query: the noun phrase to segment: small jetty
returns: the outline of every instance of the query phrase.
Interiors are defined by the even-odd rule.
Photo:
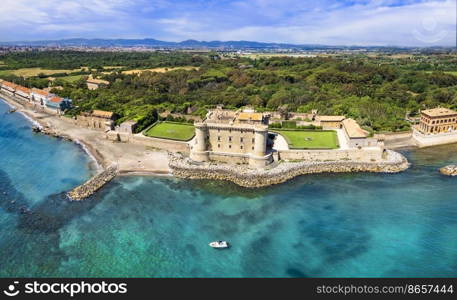
[[[115,164],[113,164],[100,173],[96,175],[86,182],[67,193],[68,197],[72,200],[79,201],[88,198],[101,188],[107,183],[111,181],[118,173],[118,166]]]
[[[457,165],[450,165],[443,167],[439,169],[440,173],[444,175],[451,176],[457,176]]]

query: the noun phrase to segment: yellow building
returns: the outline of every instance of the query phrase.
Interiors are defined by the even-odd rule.
[[[440,133],[451,132],[457,130],[457,112],[450,109],[444,108],[435,108],[421,111],[420,123],[415,127],[418,131],[424,134],[436,134]]]
[[[93,90],[97,89],[101,87],[107,86],[111,83],[109,81],[97,79],[90,78],[88,79],[87,79],[86,83],[89,90]]]
[[[114,129],[114,125],[115,115],[113,112],[98,110],[94,110],[91,112],[83,112],[77,117],[76,122],[79,126],[85,127],[93,129],[105,131]]]
[[[319,125],[323,127],[325,129],[338,129],[343,127],[343,120],[345,120],[345,116],[324,116],[326,115],[319,116],[319,115],[315,117],[319,123]]]
[[[231,163],[249,164],[259,167],[265,166],[271,162],[271,154],[267,152],[268,124],[268,116],[263,114],[250,111],[234,111],[218,108],[208,113],[207,117],[204,122],[195,123],[196,135],[195,144],[192,145],[190,157],[196,161],[219,161]]]

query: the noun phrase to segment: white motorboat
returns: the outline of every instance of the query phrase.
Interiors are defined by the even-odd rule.
[[[228,242],[224,241],[215,241],[210,243],[209,242],[209,246],[216,249],[220,249],[229,248],[229,246]]]

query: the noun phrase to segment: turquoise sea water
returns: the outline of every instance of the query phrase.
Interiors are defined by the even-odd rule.
[[[90,177],[89,160],[80,148],[70,143],[31,133],[31,125],[19,114],[3,114],[9,109],[0,102],[0,254],[0,276],[76,276],[187,277],[418,277],[457,277],[457,179],[439,175],[437,168],[457,161],[457,145],[404,152],[413,164],[412,168],[400,174],[332,174],[303,176],[282,185],[256,190],[243,189],[226,182],[196,181],[148,177],[124,177],[116,179],[90,199],[82,202],[69,202],[61,193]],[[206,244],[217,239],[227,240],[233,244],[232,249],[221,251],[213,250]]]

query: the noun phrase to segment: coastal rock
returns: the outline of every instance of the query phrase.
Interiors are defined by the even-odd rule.
[[[457,165],[449,165],[444,167],[443,167],[438,170],[444,175],[451,176],[456,176],[457,174]]]
[[[91,178],[90,180],[83,184],[75,188],[71,191],[67,193],[68,197],[72,200],[78,201],[87,198],[93,194],[116,176],[118,172],[118,168],[117,165],[110,166],[100,173]]]
[[[174,176],[182,178],[195,179],[202,179],[225,180],[231,181],[240,186],[252,188],[261,187],[282,183],[295,177],[300,175],[321,173],[362,172],[398,173],[407,169],[409,164],[405,157],[399,153],[388,150],[387,159],[381,162],[330,161],[317,161],[285,162],[281,163],[274,167],[266,169],[253,169],[248,166],[210,163],[196,163],[189,159],[179,155],[170,153],[169,156],[169,166]]]

